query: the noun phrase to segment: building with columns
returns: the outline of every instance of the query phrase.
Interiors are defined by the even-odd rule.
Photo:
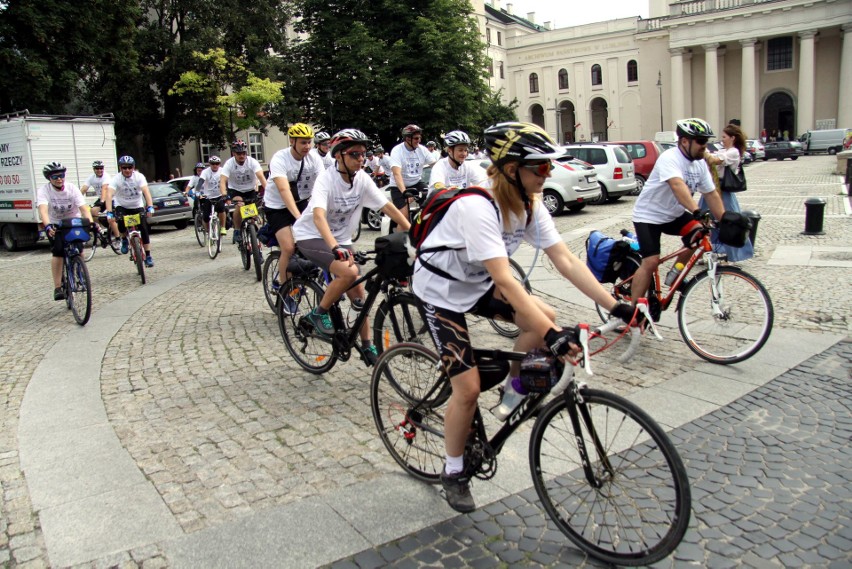
[[[495,67],[492,86],[503,89],[504,101],[519,100],[518,118],[539,124],[561,141],[647,139],[662,130],[672,130],[675,119],[690,116],[704,117],[718,130],[731,119],[738,119],[749,137],[758,137],[762,129],[793,138],[811,129],[852,127],[852,1],[843,0],[650,0],[650,19],[628,18],[553,30],[535,23],[535,14],[513,15],[511,3],[474,1],[482,34]]]

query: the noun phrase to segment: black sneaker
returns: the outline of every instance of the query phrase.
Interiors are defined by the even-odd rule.
[[[440,479],[445,495],[445,497],[450,507],[459,512],[466,513],[474,511],[476,507],[470,491],[469,478],[463,476],[462,473],[448,474],[442,469]]]
[[[54,289],[54,291],[53,295],[54,301],[59,301],[67,299],[64,290],[60,287]]]

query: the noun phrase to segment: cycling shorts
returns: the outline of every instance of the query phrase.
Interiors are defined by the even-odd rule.
[[[266,219],[272,233],[276,233],[283,228],[292,226],[296,219],[287,208],[277,209],[266,207],[264,207],[264,211]]]
[[[655,224],[640,222],[634,222],[634,226],[640,248],[640,253],[643,258],[660,255],[661,249],[661,234],[684,236],[697,227],[700,227],[700,223],[695,221],[691,213],[685,212],[680,217],[670,222],[662,224]]]
[[[226,211],[224,200],[220,198],[216,198],[200,200],[200,205],[203,219],[207,220],[211,214],[211,209],[215,209],[216,213],[222,213]]]
[[[255,190],[245,191],[245,192],[233,189],[228,187],[227,194],[228,198],[232,200],[238,197],[242,199],[246,204],[256,202],[259,193]]]
[[[297,250],[307,259],[312,262],[322,270],[329,271],[330,264],[337,259],[331,249],[323,239],[308,239],[297,242]],[[340,245],[353,253],[354,250],[352,245]]]

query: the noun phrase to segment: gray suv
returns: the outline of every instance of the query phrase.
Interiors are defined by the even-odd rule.
[[[600,144],[572,144],[564,147],[568,153],[576,158],[592,164],[596,170],[601,190],[601,195],[597,204],[618,200],[621,196],[631,194],[637,186],[632,160],[624,147],[618,145]]]

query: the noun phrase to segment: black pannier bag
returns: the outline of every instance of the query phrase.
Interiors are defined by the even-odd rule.
[[[744,246],[748,237],[749,231],[752,226],[751,220],[746,216],[738,212],[726,211],[717,225],[719,232],[719,241],[724,244],[732,247],[739,248]]]
[[[397,232],[389,235],[380,237],[375,240],[375,246],[376,256],[375,261],[381,276],[388,278],[402,279],[411,276],[413,272],[413,258],[409,253],[409,237],[407,232]]]

